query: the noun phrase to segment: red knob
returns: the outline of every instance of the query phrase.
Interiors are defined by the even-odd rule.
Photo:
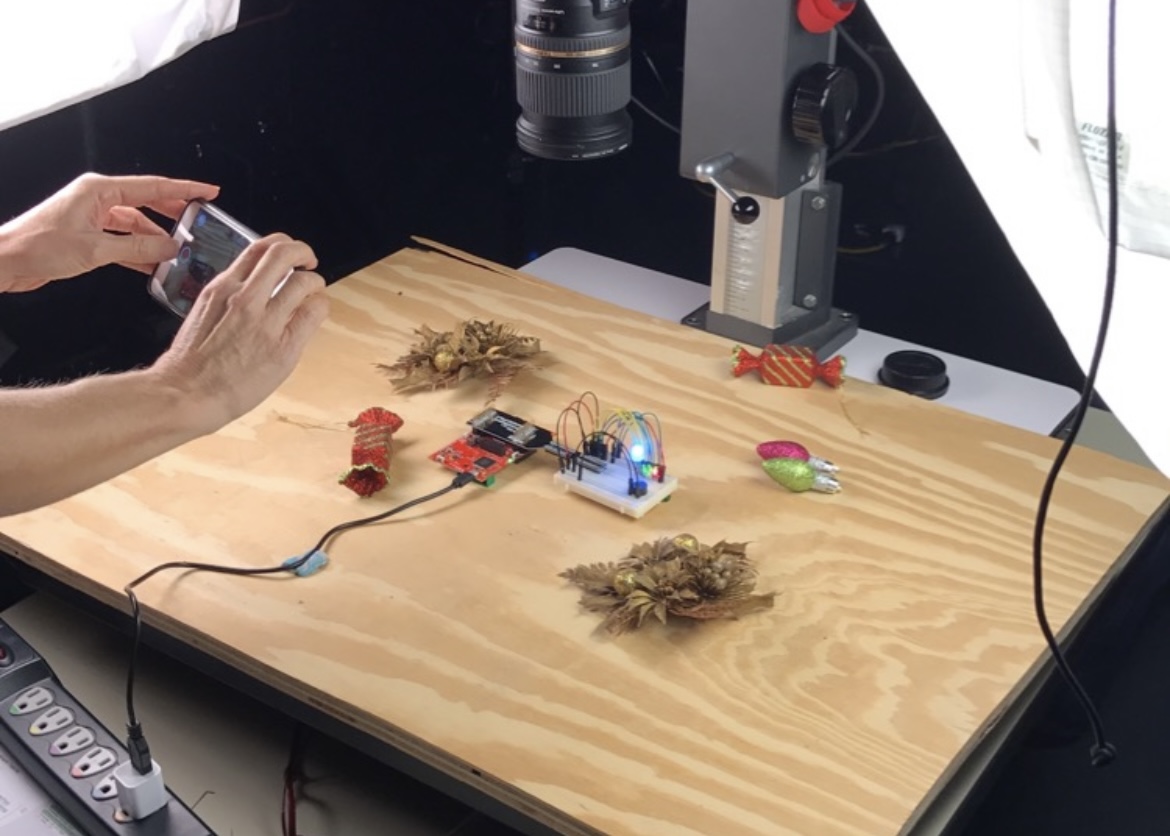
[[[807,31],[817,34],[827,33],[835,26],[846,18],[853,12],[857,5],[855,1],[843,2],[839,0],[798,0],[797,7],[797,18]]]

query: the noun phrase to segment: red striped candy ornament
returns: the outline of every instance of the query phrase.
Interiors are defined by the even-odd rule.
[[[808,347],[770,344],[763,347],[759,355],[755,355],[745,348],[737,345],[733,350],[733,375],[739,377],[751,371],[758,371],[763,382],[772,385],[809,388],[817,378],[834,388],[841,386],[844,381],[845,358],[839,355],[824,363],[819,362],[814,351]]]

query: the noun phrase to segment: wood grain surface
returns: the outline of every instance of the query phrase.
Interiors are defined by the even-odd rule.
[[[893,834],[1042,652],[1030,605],[1030,534],[1037,496],[1057,445],[1053,441],[861,382],[795,391],[730,377],[730,341],[591,300],[506,269],[479,266],[436,251],[407,249],[330,287],[332,314],[291,379],[260,408],[231,425],[71,500],[0,522],[0,544],[33,565],[119,607],[125,582],[163,560],[194,560],[260,567],[303,551],[337,522],[377,512],[448,485],[451,476],[426,457],[463,433],[488,393],[480,382],[447,392],[397,396],[375,365],[403,354],[420,323],[442,330],[470,316],[508,322],[543,341],[542,368],[517,378],[495,405],[550,428],[564,406],[588,389],[606,406],[653,411],[662,419],[670,472],[682,481],[674,499],[637,522],[553,487],[554,457],[543,455],[505,470],[494,488],[467,487],[380,525],[343,534],[330,549],[331,566],[311,579],[245,579],[201,573],[159,575],[139,591],[151,623],[566,832],[630,834]],[[618,638],[605,637],[558,573],[576,563],[619,559],[632,544],[686,532],[705,542],[745,540],[760,569],[759,590],[778,592],[775,608],[735,621],[648,627]],[[1048,601],[1058,626],[1076,609],[1167,496],[1168,483],[1155,473],[1090,451],[1076,450],[1056,494],[1047,554]],[[362,501],[337,484],[353,438],[345,422],[374,404],[402,414],[389,489]],[[840,465],[843,494],[789,494],[766,478],[753,450],[758,441],[792,438]]]

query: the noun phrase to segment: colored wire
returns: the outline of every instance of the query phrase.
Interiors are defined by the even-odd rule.
[[[566,412],[570,411],[577,416],[579,429],[583,435],[596,429],[596,421],[600,410],[596,395],[587,391],[580,397],[566,408]],[[593,401],[592,409],[585,400],[586,396],[591,396]],[[583,409],[587,415],[587,421],[582,419],[581,413]]]
[[[613,433],[622,439],[628,449],[632,440],[642,444],[645,450],[644,461],[652,464],[665,466],[665,454],[661,440],[661,426],[657,416],[652,413],[641,413],[628,410],[617,410],[607,421],[603,428],[610,428]]]
[[[298,786],[303,781],[304,741],[304,727],[298,724],[294,729],[288,760],[284,771],[282,801],[282,836],[300,836],[297,825]]]
[[[638,473],[636,465],[630,456],[627,448],[621,438],[603,429],[593,433],[587,438],[583,438],[573,450],[575,455],[585,455],[585,448],[588,441],[598,438],[604,438],[616,443],[622,447],[621,457],[626,463],[631,476],[636,477]]]
[[[563,410],[558,418],[556,429],[557,452],[559,464],[562,470],[567,469],[571,463],[570,459],[563,451],[571,449],[569,443],[569,415],[576,415],[580,437],[583,441],[589,438],[596,430],[595,413],[585,401],[585,396],[592,396],[595,406],[597,406],[596,396],[591,392],[587,392]],[[581,414],[581,409],[588,413],[588,430]]]
[[[665,450],[662,440],[661,422],[655,413],[643,413],[642,418],[653,438],[657,452],[655,462],[665,468],[666,463],[666,457]]]
[[[565,408],[559,415],[556,426],[556,436],[558,463],[562,471],[570,468],[572,461],[572,451],[584,445],[598,430],[597,419],[600,414],[600,405],[596,394],[587,390]],[[580,441],[576,446],[569,443],[569,416],[576,416]],[[582,411],[587,414],[587,419],[582,416]]]
[[[556,426],[556,447],[555,451],[562,472],[573,469],[574,461],[587,454],[595,441],[608,445],[615,450],[620,450],[620,458],[625,461],[631,479],[642,479],[644,467],[665,468],[665,458],[662,446],[660,421],[654,413],[646,414],[626,409],[616,409],[597,427],[596,418],[600,413],[600,405],[595,394],[588,391],[560,412]],[[569,421],[571,415],[577,415],[580,438],[576,444],[571,444],[569,437]],[[630,451],[636,446],[641,446],[644,452],[641,461],[635,461]],[[582,411],[588,413],[591,428],[586,430]],[[592,400],[592,410],[586,400]]]
[[[631,432],[637,433],[637,426],[631,414],[626,410],[616,410],[604,423],[602,429],[611,433],[628,446]]]
[[[595,428],[597,419],[600,415],[600,406],[599,401],[595,393],[587,390],[574,402],[589,413],[589,425],[591,429]],[[587,396],[592,402],[592,409],[586,401]]]
[[[1108,249],[1104,295],[1099,326],[1088,373],[1070,424],[1070,429],[1053,462],[1040,497],[1035,522],[1033,541],[1033,587],[1036,616],[1055,665],[1080,704],[1088,720],[1094,741],[1089,752],[1094,767],[1108,765],[1116,758],[1116,749],[1107,739],[1101,718],[1092,700],[1066,660],[1047,618],[1043,589],[1043,544],[1046,521],[1057,478],[1075,442],[1092,400],[1111,318],[1116,280],[1119,229],[1118,184],[1118,150],[1116,119],[1116,0],[1109,0],[1107,44],[1107,80],[1106,107],[1107,115]]]

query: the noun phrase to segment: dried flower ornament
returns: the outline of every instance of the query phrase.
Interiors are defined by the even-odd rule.
[[[602,625],[607,632],[615,635],[640,627],[650,615],[663,623],[671,616],[702,620],[738,617],[773,605],[775,593],[754,594],[757,572],[746,556],[746,544],[721,542],[711,546],[703,545],[690,534],[680,535],[634,546],[626,557],[615,563],[582,564],[560,575],[583,589],[580,605],[588,610],[606,615]]]
[[[518,334],[512,326],[475,320],[458,323],[453,331],[437,332],[425,325],[414,331],[421,339],[392,365],[378,364],[378,368],[391,375],[395,391],[402,393],[450,388],[472,378],[486,378],[491,381],[488,403],[493,402],[508,383],[519,373],[535,366],[534,357],[541,352],[539,339]]]

